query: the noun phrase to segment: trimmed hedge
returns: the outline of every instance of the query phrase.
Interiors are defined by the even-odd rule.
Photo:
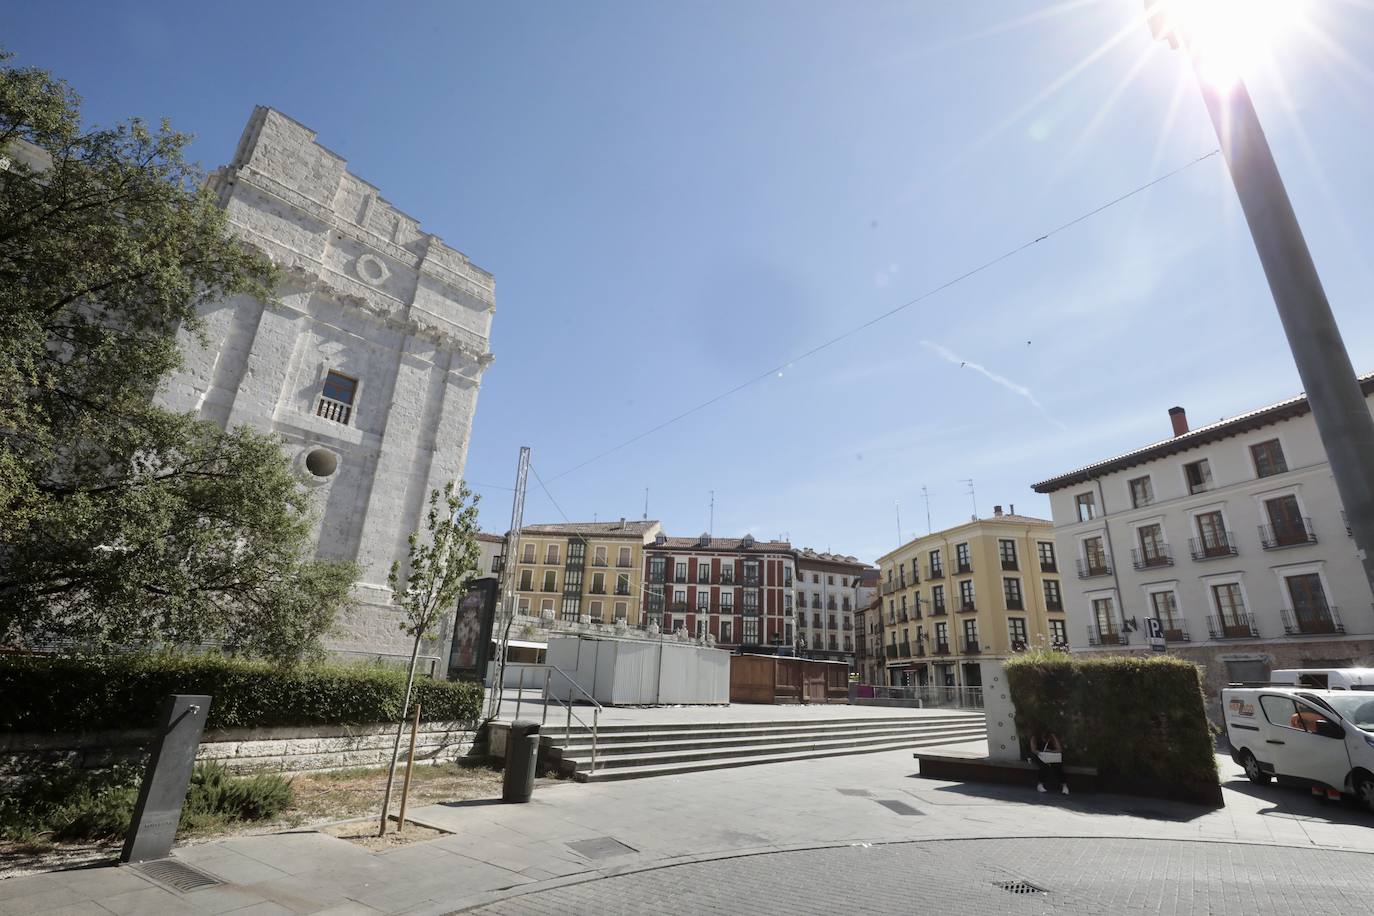
[[[77,732],[154,727],[166,694],[195,693],[213,696],[206,728],[377,724],[397,721],[401,717],[406,672],[375,664],[325,664],[290,667],[213,655],[142,654],[138,655],[62,657],[0,656],[0,731],[39,733]],[[481,710],[481,685],[416,678],[415,689],[424,720],[477,721]]]
[[[1199,668],[1174,656],[1078,658],[1058,652],[1032,652],[1006,661],[1005,669],[1020,733],[1028,738],[1044,731],[1056,732],[1065,746],[1065,763],[1095,766],[1104,784],[1114,788],[1220,802],[1214,746],[1205,712]]]

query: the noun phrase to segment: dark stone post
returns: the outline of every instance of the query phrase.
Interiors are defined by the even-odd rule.
[[[160,859],[170,854],[211,701],[211,696],[191,695],[169,695],[164,705],[159,730],[140,789],[135,809],[120,858],[123,863]]]

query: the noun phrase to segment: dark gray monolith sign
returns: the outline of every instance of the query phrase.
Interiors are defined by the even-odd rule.
[[[211,696],[189,695],[168,695],[159,722],[159,730],[140,789],[137,803],[121,855],[121,863],[162,859],[170,854],[211,701]]]

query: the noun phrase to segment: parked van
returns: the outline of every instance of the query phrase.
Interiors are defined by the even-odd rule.
[[[1323,669],[1312,668],[1308,669],[1282,669],[1271,672],[1270,682],[1274,684],[1283,684],[1325,690],[1365,690],[1374,691],[1374,668],[1339,668]]]
[[[1242,766],[1251,782],[1266,783],[1275,776],[1289,777],[1355,796],[1374,812],[1374,693],[1342,690],[1313,690],[1285,686],[1224,688],[1222,700],[1233,759]]]

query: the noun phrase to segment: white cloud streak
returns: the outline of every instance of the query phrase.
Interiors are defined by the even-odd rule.
[[[939,344],[928,340],[921,340],[921,345],[953,365],[971,370],[982,375],[994,383],[1025,399],[1039,411],[1052,423],[1061,430],[1068,431],[1068,427],[1050,414],[1044,406],[1027,387],[989,370],[979,363],[967,360]]]

